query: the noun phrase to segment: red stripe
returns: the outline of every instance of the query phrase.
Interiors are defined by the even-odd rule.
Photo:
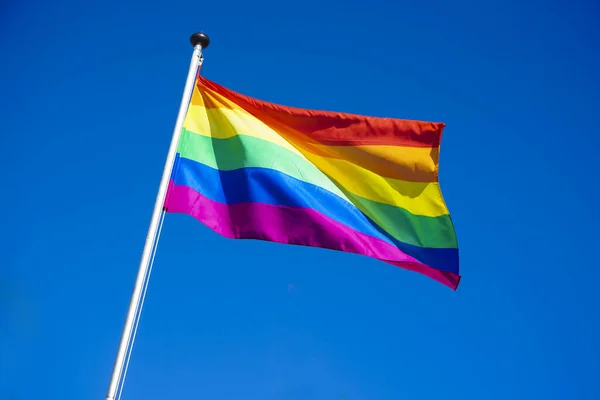
[[[442,123],[363,116],[354,114],[303,109],[280,105],[259,100],[234,92],[199,75],[198,85],[221,95],[234,102],[251,114],[277,130],[277,126],[283,126],[288,129],[292,129],[319,143],[327,145],[345,145],[349,146],[366,145],[389,145],[411,147],[439,147],[442,131],[446,124]]]

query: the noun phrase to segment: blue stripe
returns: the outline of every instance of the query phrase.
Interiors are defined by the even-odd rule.
[[[226,204],[248,203],[252,202],[283,206],[310,208],[357,231],[379,239],[395,246],[405,253],[433,268],[458,274],[458,250],[454,248],[423,248],[398,241],[382,229],[355,206],[336,195],[315,185],[302,181],[275,170],[263,168],[246,168],[228,171],[218,170],[190,159],[182,158],[178,153],[172,177],[176,185],[188,186],[204,196],[214,201]]]

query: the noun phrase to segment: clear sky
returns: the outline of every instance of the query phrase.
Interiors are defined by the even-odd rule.
[[[423,276],[357,255],[255,241],[225,240],[187,215],[167,215],[125,388],[124,399],[365,400],[437,399],[600,399],[600,337],[598,237],[598,114],[600,110],[600,6],[595,1],[326,1],[172,1],[167,2],[3,0],[0,6],[0,373],[1,400],[104,399],[192,50],[187,39],[192,32],[204,29],[212,39],[202,71],[206,77],[243,94],[292,106],[446,122],[440,160],[440,182],[457,230],[463,279],[457,292]]]

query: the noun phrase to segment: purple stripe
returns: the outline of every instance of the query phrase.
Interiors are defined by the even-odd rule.
[[[167,212],[189,214],[216,232],[228,238],[243,239],[255,239],[281,243],[317,247],[359,254],[379,259],[400,267],[422,273],[455,289],[458,284],[459,277],[451,273],[434,269],[421,263],[392,245],[381,240],[361,233],[335,221],[312,209],[271,205],[259,203],[224,204],[216,202],[205,197],[188,187],[176,185],[171,182],[166,204]]]

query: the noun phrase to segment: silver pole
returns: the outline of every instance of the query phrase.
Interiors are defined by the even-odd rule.
[[[190,40],[194,47],[183,95],[166,160],[155,203],[151,220],[142,254],[138,272],[121,338],[108,389],[106,400],[115,400],[119,386],[128,349],[132,347],[131,337],[142,294],[143,284],[148,271],[152,251],[157,239],[157,232],[169,183],[186,113],[190,100],[198,69],[202,62],[202,49],[207,47],[209,43],[208,37],[202,33],[195,33]]]

